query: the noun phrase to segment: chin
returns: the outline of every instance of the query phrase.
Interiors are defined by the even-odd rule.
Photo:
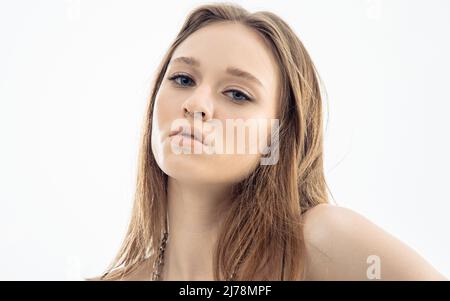
[[[210,175],[213,171],[210,164],[212,163],[210,159],[208,160],[204,154],[176,154],[170,153],[166,154],[160,167],[166,174],[174,178],[182,180],[183,179],[192,181],[193,180],[202,180],[202,178],[211,179]]]
[[[239,155],[209,154],[205,153],[197,154],[193,153],[189,154],[181,153],[179,154],[172,152],[170,143],[165,143],[160,151],[158,156],[155,156],[158,164],[163,172],[173,178],[182,181],[203,183],[232,184],[239,182],[246,178],[255,168],[259,163],[260,155]]]

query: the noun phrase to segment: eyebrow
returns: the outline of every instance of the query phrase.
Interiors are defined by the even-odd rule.
[[[178,57],[170,61],[174,63],[177,62],[178,62],[182,63],[196,67],[198,67],[200,66],[200,62],[194,58],[192,57],[185,57],[181,56],[183,57]]]
[[[251,81],[261,86],[263,86],[260,80],[250,73],[246,71],[240,69],[236,67],[228,67],[225,72],[233,76],[243,78],[247,80]],[[183,57],[178,57],[170,61],[174,63],[177,62],[182,63],[195,67],[200,67],[200,62],[196,59],[192,57],[187,57],[181,56]]]

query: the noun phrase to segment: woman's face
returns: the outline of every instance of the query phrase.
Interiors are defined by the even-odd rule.
[[[155,100],[152,128],[152,151],[159,166],[168,175],[176,179],[201,183],[231,184],[239,182],[251,173],[260,162],[262,147],[270,142],[270,132],[273,128],[272,120],[277,118],[279,101],[279,70],[268,45],[257,32],[241,24],[227,22],[211,24],[195,32],[179,45],[173,54]],[[183,129],[198,138],[188,138],[189,134],[175,134]]]

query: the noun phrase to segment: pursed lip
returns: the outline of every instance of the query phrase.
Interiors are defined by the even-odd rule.
[[[184,126],[180,126],[176,129],[170,131],[169,137],[175,136],[176,135],[180,135],[192,138],[193,139],[198,141],[203,144],[204,138],[201,130],[192,126],[193,127]]]

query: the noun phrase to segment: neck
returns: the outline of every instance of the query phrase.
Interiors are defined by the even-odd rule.
[[[230,201],[229,199],[230,187],[225,185],[217,185],[181,182],[169,177],[168,182],[167,196],[168,204],[168,216],[169,236],[166,247],[163,271],[161,277],[165,280],[213,280],[213,257],[214,247],[216,243],[224,213]]]

